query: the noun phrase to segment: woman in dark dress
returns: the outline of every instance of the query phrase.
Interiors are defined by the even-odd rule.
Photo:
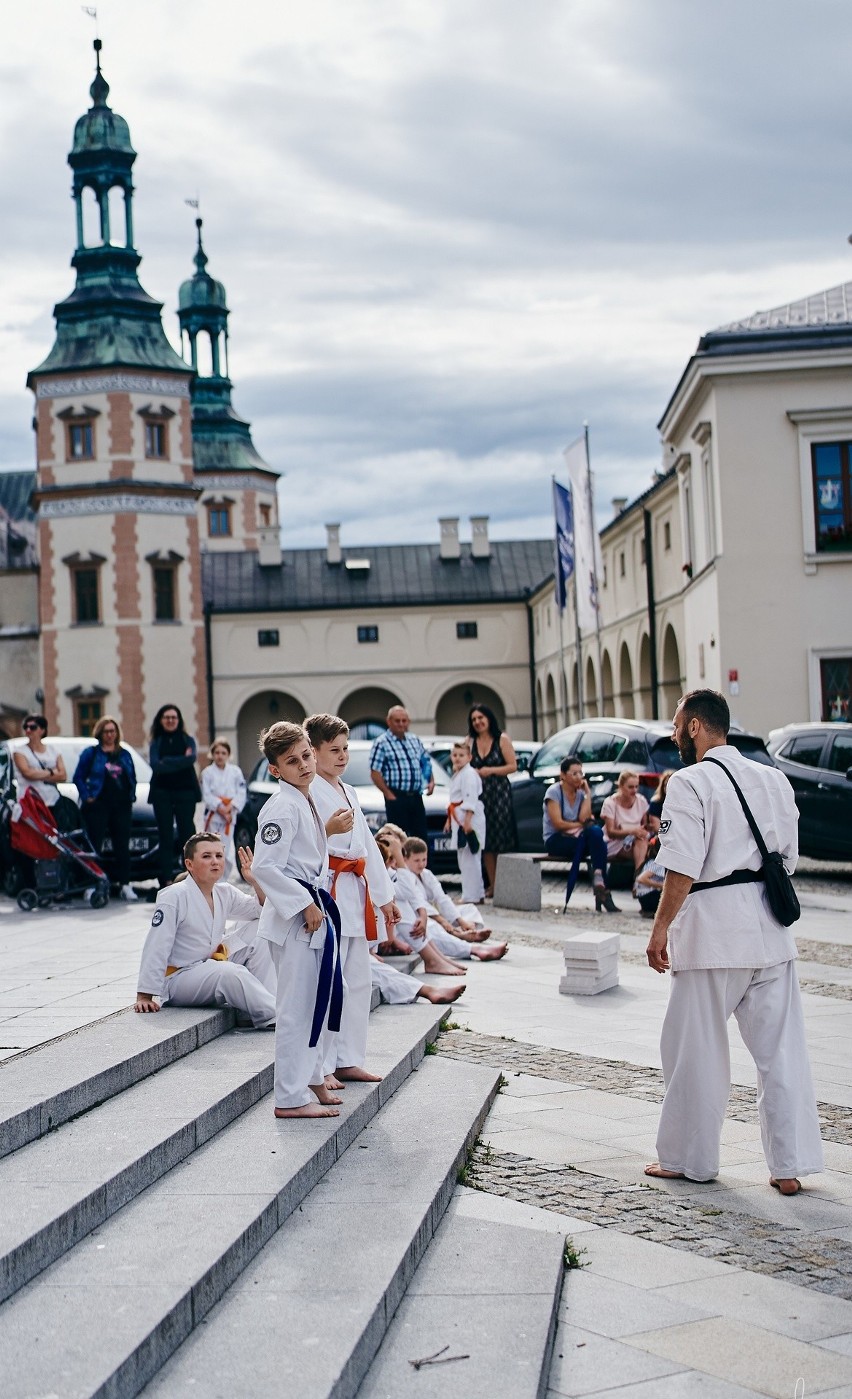
[[[195,831],[194,815],[196,806],[201,799],[201,790],[195,767],[197,748],[195,739],[186,733],[181,712],[175,704],[166,704],[160,708],[153,721],[150,737],[149,760],[152,770],[150,798],[158,828],[159,844],[159,885],[164,887],[171,882],[175,871],[174,828],[176,822],[178,842],[180,849]]]
[[[517,771],[517,760],[510,738],[502,732],[493,711],[485,705],[474,705],[469,712],[469,731],[471,747],[471,765],[478,770],[482,783],[482,798],[486,819],[486,830],[483,858],[486,876],[486,895],[492,895],[498,854],[517,850],[518,841],[508,774]]]

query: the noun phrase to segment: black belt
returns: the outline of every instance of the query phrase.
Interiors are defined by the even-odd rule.
[[[746,869],[734,871],[729,875],[714,881],[693,883],[689,892],[764,881],[765,877],[763,870],[756,870]]]

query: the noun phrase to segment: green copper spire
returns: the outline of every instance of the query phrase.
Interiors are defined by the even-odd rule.
[[[33,373],[117,366],[185,370],[186,366],[168,342],[161,321],[162,304],[149,296],[138,282],[137,269],[142,259],[133,246],[132,200],[133,196],[132,169],[136,157],[127,122],[107,105],[110,88],[100,68],[101,40],[95,39],[96,73],[90,89],[93,106],[76,122],[73,145],[68,160],[73,172],[73,196],[76,213],[77,246],[71,262],[77,273],[76,289],[54,308],[58,337],[47,359]],[[95,230],[87,226],[84,205],[88,200]]]
[[[196,271],[179,289],[178,310],[182,341],[196,375],[192,387],[192,432],[196,472],[247,469],[271,470],[255,450],[248,423],[238,417],[231,404],[232,385],[228,375],[228,311],[224,286],[206,271],[208,260],[202,244],[202,219],[196,220],[197,244],[194,260]]]

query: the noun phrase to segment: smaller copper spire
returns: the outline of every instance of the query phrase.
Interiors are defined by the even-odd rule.
[[[102,47],[102,41],[97,37],[93,42],[96,58],[96,75],[90,87],[90,93],[94,107],[106,107],[110,88],[102,73],[100,63],[100,54]]]
[[[207,256],[203,249],[201,232],[203,221],[199,216],[195,221],[197,232],[197,250],[194,259],[194,261],[199,273],[204,273],[208,260]]]

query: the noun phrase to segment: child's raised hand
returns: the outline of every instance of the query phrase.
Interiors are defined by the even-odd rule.
[[[337,809],[326,822],[325,827],[327,836],[348,833],[354,828],[354,812],[349,806]]]

